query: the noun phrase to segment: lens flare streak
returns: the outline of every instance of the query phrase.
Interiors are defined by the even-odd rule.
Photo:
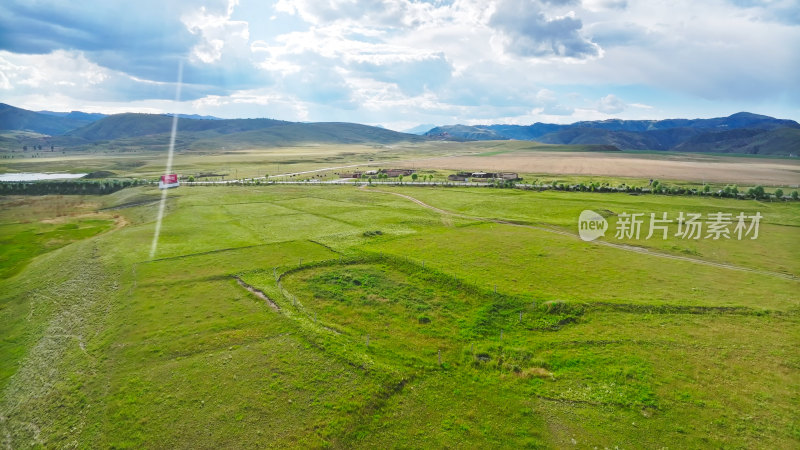
[[[178,73],[175,98],[176,110],[173,115],[172,125],[166,165],[164,174],[169,175],[172,171],[174,149],[177,131],[178,116],[177,107],[180,97],[182,81],[183,64],[181,60],[178,67]],[[161,195],[156,224],[150,251],[149,258],[151,261],[156,254],[167,197],[169,189],[163,189]]]

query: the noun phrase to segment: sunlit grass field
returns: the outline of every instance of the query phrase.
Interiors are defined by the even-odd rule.
[[[541,192],[486,188],[310,186],[248,186],[184,187],[170,191],[155,258],[148,258],[160,192],[150,187],[129,188],[103,197],[8,198],[2,205],[4,275],[0,286],[0,430],[10,447],[387,447],[674,447],[737,447],[792,448],[800,444],[800,354],[799,203],[646,195]],[[720,211],[764,215],[758,240],[612,239],[619,213],[708,213]],[[610,211],[608,241],[644,248],[653,254],[579,240],[576,220],[583,209]],[[405,194],[446,212],[436,211],[392,193]],[[727,266],[663,257],[682,256]]]

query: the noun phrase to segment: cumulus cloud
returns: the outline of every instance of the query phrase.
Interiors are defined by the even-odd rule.
[[[340,21],[356,21],[360,23],[368,23],[376,25],[401,28],[417,26],[431,19],[431,12],[437,7],[430,3],[401,0],[279,0],[275,6],[275,10],[298,15],[308,22],[316,25]]]
[[[586,58],[600,55],[600,47],[581,35],[582,21],[575,16],[573,10],[559,16],[550,16],[545,13],[542,3],[534,0],[503,0],[498,3],[489,23],[493,27],[501,32],[506,41],[504,46],[507,51],[514,54],[527,57],[558,56],[576,58]]]
[[[163,82],[144,79],[122,72],[106,68],[91,61],[83,52],[76,51],[57,50],[51,53],[41,55],[18,54],[0,50],[0,87],[3,91],[4,101],[21,106],[29,104],[27,99],[35,98],[33,105],[47,103],[50,99],[68,96],[74,99],[73,104],[69,109],[81,109],[86,103],[119,102],[130,102],[140,100],[166,100],[174,98],[176,86],[175,81]],[[182,98],[187,99],[196,99],[214,92],[218,93],[221,91],[203,86],[185,85],[182,90]],[[40,109],[53,109],[43,105]],[[177,71],[177,64],[173,69]]]
[[[252,0],[141,0],[133,4],[120,2],[37,0],[8,0],[0,4],[0,60],[0,91],[7,103],[38,104],[54,98],[74,109],[105,104],[114,111],[128,103],[139,110],[161,108],[172,99],[178,60],[184,60],[183,107],[194,108],[198,113],[225,116],[266,116],[299,120],[348,120],[371,123],[447,123],[502,120],[517,123],[536,120],[564,121],[606,117],[610,114],[658,116],[680,102],[689,113],[674,107],[678,114],[702,115],[707,105],[714,105],[714,111],[760,109],[759,105],[778,105],[794,119],[800,112],[796,75],[800,70],[800,13],[795,0],[728,0],[653,2],[636,0],[284,0],[263,3]]]
[[[625,110],[627,106],[624,102],[614,95],[610,94],[600,99],[597,109],[601,112],[608,114],[617,114]]]
[[[201,41],[192,48],[191,57],[204,63],[212,63],[222,60],[223,50],[240,53],[249,51],[249,29],[248,22],[230,19],[237,4],[239,0],[229,0],[228,6],[224,14],[216,14],[201,7],[183,16],[181,20],[186,27],[191,33],[200,37]]]

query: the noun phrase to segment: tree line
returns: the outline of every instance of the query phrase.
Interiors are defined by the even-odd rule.
[[[145,180],[133,179],[125,179],[121,180],[81,180],[59,181],[15,182],[0,182],[0,195],[50,195],[54,194],[65,195],[103,195],[112,193],[128,187],[140,185],[149,183]]]

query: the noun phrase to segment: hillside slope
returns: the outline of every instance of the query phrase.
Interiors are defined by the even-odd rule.
[[[257,146],[286,146],[313,143],[340,144],[391,144],[401,142],[422,142],[428,139],[417,135],[397,132],[381,128],[352,123],[332,122],[321,122],[317,123],[286,123],[265,128],[199,140],[195,142],[193,146],[199,148],[212,148],[222,146],[229,148],[237,148]]]
[[[125,113],[109,116],[78,129],[70,131],[67,135],[85,139],[89,141],[106,140],[154,135],[171,132],[173,116],[156,114]],[[184,118],[179,120],[179,128],[182,133],[208,132],[206,135],[229,134],[258,129],[289,123],[287,122],[269,119],[231,119],[223,120],[201,119],[190,119]]]
[[[688,140],[673,148],[674,151],[695,152],[734,153],[770,155],[790,155],[795,156],[800,155],[800,129],[792,128],[777,128],[770,130],[744,129],[723,131],[702,134]]]
[[[89,115],[84,116],[67,114],[63,116],[57,115],[39,113],[0,103],[0,130],[7,131],[14,130],[29,131],[49,135],[58,135],[92,122],[94,119]]]

